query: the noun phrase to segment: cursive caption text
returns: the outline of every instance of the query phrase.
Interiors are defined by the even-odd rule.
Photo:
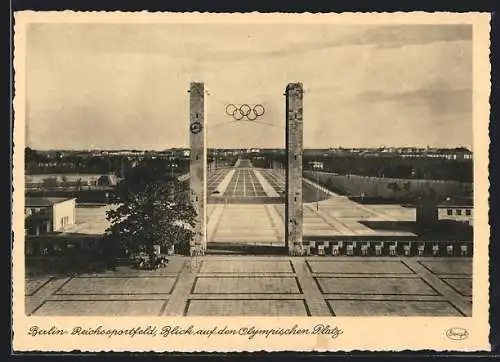
[[[177,325],[155,326],[151,325],[128,328],[107,328],[101,325],[94,327],[87,327],[75,326],[70,329],[53,326],[49,328],[42,328],[38,326],[31,326],[28,331],[28,335],[33,337],[46,336],[68,336],[81,337],[96,336],[108,338],[119,337],[128,337],[132,338],[139,336],[157,338],[166,338],[174,336],[202,336],[208,338],[219,336],[239,336],[251,339],[262,337],[266,338],[299,335],[319,335],[328,336],[334,339],[338,337],[344,332],[336,326],[332,326],[328,324],[317,324],[308,328],[301,328],[297,324],[286,328],[262,328],[250,325],[241,327],[215,326],[208,328],[199,328],[193,325],[189,325],[185,326]]]

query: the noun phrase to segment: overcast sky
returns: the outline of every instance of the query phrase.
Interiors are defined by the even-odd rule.
[[[188,88],[191,81],[204,81],[207,89],[207,141],[209,147],[284,147],[284,90],[288,82],[304,82],[304,144],[306,148],[402,146],[436,146],[443,147],[470,146],[472,142],[472,29],[470,25],[421,25],[387,26],[229,24],[31,24],[27,34],[27,145],[38,149],[85,149],[92,147],[107,149],[131,148],[144,149],[160,149],[188,146]],[[267,123],[233,122],[224,112],[227,103],[264,104],[267,113],[258,120]]]

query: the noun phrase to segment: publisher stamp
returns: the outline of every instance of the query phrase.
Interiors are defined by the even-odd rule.
[[[464,340],[469,336],[469,332],[465,329],[460,327],[453,327],[455,328],[450,328],[446,330],[446,336],[451,339],[454,340],[461,341],[459,340]]]

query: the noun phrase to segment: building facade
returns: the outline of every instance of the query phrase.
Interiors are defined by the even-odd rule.
[[[473,226],[473,206],[447,205],[441,205],[438,209],[438,220],[451,220],[464,223]]]
[[[25,230],[27,236],[36,236],[62,231],[69,225],[75,224],[76,220],[76,198],[39,197],[26,197],[25,204]]]

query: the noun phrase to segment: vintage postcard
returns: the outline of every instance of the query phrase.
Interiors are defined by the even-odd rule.
[[[28,12],[15,13],[15,46],[13,248],[13,346],[15,351],[353,351],[394,351],[409,350],[468,351],[489,350],[488,247],[488,176],[490,67],[489,60],[489,13],[212,14],[208,13]]]

